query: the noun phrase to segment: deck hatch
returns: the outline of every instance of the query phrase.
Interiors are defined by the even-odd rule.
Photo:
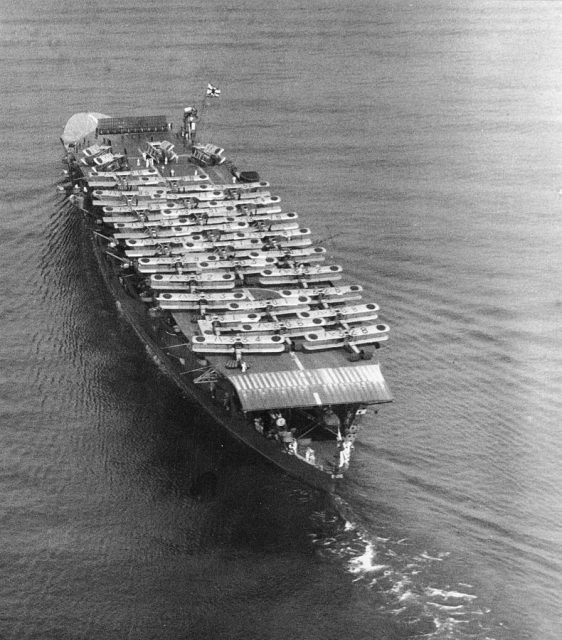
[[[383,377],[378,364],[370,364],[336,368],[326,368],[256,373],[239,373],[228,376],[237,392],[244,411],[252,411],[279,408],[355,403],[372,404],[390,402],[392,398],[389,388]]]

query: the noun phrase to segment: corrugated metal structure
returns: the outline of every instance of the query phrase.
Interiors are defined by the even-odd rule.
[[[379,364],[369,364],[336,368],[327,368],[275,371],[256,373],[237,373],[228,377],[237,392],[244,411],[358,403],[370,404],[390,402],[392,398],[389,388],[381,373]]]

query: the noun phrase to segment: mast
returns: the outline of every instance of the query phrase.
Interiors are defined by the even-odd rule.
[[[198,110],[195,106],[191,106],[184,108],[183,123],[183,133],[184,139],[189,141],[192,146],[195,144],[197,124],[203,120],[203,115],[208,105],[208,99],[216,98],[220,97],[221,91],[214,85],[208,84],[200,106]]]

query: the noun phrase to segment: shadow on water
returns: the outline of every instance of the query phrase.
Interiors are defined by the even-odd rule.
[[[217,474],[213,471],[210,470],[194,476],[191,482],[190,493],[191,496],[199,500],[213,500],[216,496],[217,485],[218,479]]]

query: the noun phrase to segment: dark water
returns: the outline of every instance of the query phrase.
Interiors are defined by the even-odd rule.
[[[262,2],[35,1],[14,3],[3,1],[1,14],[2,154],[0,261],[2,279],[0,373],[0,637],[12,639],[347,638],[372,640],[415,638],[554,640],[560,637],[562,570],[561,293],[560,179],[562,11],[560,2],[489,0],[453,2],[358,1]],[[394,332],[381,360],[397,401],[374,418],[356,448],[354,469],[341,493],[348,510],[347,523],[340,522],[324,497],[286,477],[228,439],[166,380],[119,316],[84,248],[79,222],[56,192],[62,153],[58,138],[68,117],[82,110],[180,115],[183,106],[199,100],[208,80],[220,86],[223,96],[207,111],[205,135],[224,146],[241,167],[256,168],[276,186],[288,209],[297,209],[347,271],[381,307]]]

